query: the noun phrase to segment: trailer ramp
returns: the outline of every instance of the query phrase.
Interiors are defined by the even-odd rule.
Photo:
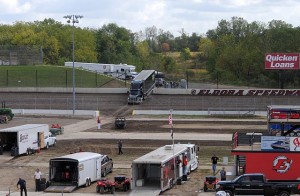
[[[144,186],[140,187],[136,187],[133,189],[131,191],[129,195],[130,196],[157,196],[159,195],[161,191],[159,187],[154,187],[148,186],[150,187]]]
[[[48,192],[63,193],[70,193],[77,188],[75,187],[77,186],[50,186],[45,190],[43,191]]]

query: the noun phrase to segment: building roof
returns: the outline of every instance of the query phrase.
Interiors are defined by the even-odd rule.
[[[80,152],[72,154],[71,154],[59,157],[54,158],[49,161],[54,161],[54,160],[58,161],[69,160],[79,161],[77,162],[85,161],[91,159],[97,158],[98,157],[102,157],[103,155],[97,153],[91,152]]]
[[[187,151],[187,145],[185,144],[174,144],[174,148],[173,149],[173,145],[167,145],[159,148],[134,160],[133,163],[151,163],[158,164],[166,162],[173,158],[173,157],[183,153]]]
[[[47,124],[24,124],[26,125],[22,125],[8,128],[2,129],[0,129],[0,132],[15,132],[22,131],[34,128],[43,127],[47,126],[48,127],[50,126]],[[43,130],[42,130],[40,131],[45,131]]]

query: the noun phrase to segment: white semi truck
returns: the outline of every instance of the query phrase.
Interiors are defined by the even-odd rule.
[[[49,131],[49,125],[47,124],[27,124],[19,126],[4,129],[0,129],[0,138],[2,142],[4,151],[10,151],[12,156],[17,156],[23,154],[28,154],[39,149],[46,148],[50,146],[54,146],[56,143],[56,137],[52,135]]]
[[[159,148],[151,152],[136,159],[132,163],[132,182],[131,184],[132,188],[131,195],[140,194],[148,194],[157,195],[161,192],[171,188],[176,184],[181,181],[184,174],[182,163],[182,161],[185,155],[188,157],[190,163],[187,167],[190,171],[197,168],[198,164],[197,160],[196,151],[195,145],[191,144],[176,144],[172,145],[167,145]]]

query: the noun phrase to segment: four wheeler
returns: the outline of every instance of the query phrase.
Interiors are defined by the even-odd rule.
[[[130,179],[125,176],[126,175],[121,174],[119,175],[118,175],[114,177],[115,183],[116,190],[117,189],[121,189],[126,192],[126,191],[130,189]]]
[[[207,176],[205,177],[204,186],[204,192],[207,192],[207,190],[211,190],[215,191],[216,189],[216,184],[218,183],[219,179],[214,176]]]
[[[121,116],[123,117],[116,117],[115,120],[115,128],[118,129],[125,129],[126,125],[126,121],[125,117]]]
[[[59,135],[64,133],[64,128],[58,124],[54,125],[56,124],[52,124],[50,128],[50,131],[54,136]]]
[[[102,194],[108,192],[110,192],[112,194],[116,193],[115,192],[115,182],[112,182],[106,179],[102,179],[102,180],[97,181],[96,192]]]

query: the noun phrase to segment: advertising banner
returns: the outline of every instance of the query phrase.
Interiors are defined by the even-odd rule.
[[[261,150],[264,151],[290,151],[290,137],[278,136],[262,136],[261,139]]]
[[[286,70],[295,69],[299,69],[299,53],[269,53],[265,54],[265,69],[276,70]]]
[[[265,174],[267,179],[270,180],[296,180],[300,178],[300,157],[298,153],[286,152],[265,152],[263,153],[250,153],[246,155],[246,173],[263,173]]]
[[[300,137],[293,137],[275,136],[262,136],[261,139],[261,150],[264,151],[300,151]]]

